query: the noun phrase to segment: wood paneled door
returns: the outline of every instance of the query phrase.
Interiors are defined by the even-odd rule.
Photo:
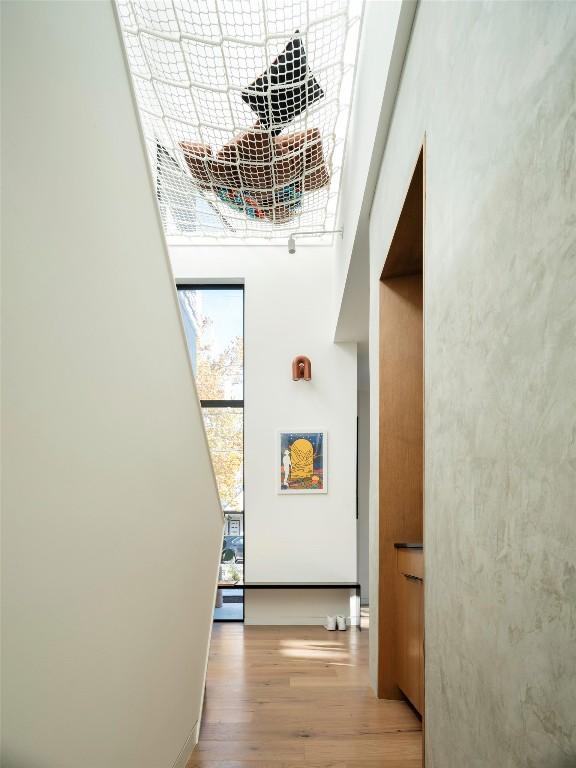
[[[381,275],[380,288],[379,364],[379,640],[378,694],[381,698],[396,699],[407,697],[418,710],[423,708],[423,685],[420,670],[423,665],[422,643],[412,639],[423,629],[423,582],[416,577],[398,576],[396,543],[423,543],[424,408],[423,279],[424,223],[424,147],[419,155]]]

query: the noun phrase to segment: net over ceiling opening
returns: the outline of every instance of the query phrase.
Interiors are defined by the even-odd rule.
[[[336,225],[340,180],[357,47],[361,2],[340,0],[116,0],[121,27],[166,235],[202,240],[206,238],[285,238],[289,232],[333,229]]]

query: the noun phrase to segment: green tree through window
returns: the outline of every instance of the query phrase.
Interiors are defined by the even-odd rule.
[[[203,408],[204,421],[223,511],[243,511],[243,291],[241,287],[205,287],[179,286],[179,296],[186,334],[198,392]]]

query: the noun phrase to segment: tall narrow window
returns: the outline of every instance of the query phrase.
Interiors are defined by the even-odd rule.
[[[243,352],[243,285],[178,285],[178,294],[190,356],[203,412],[205,426],[221,502],[226,521],[222,549],[217,600],[214,615],[215,620],[243,621],[244,612],[244,516],[243,383],[244,375]]]

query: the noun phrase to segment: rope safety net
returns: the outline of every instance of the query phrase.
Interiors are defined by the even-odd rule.
[[[334,228],[357,45],[361,1],[331,0],[117,0],[118,13],[143,131],[154,176],[162,220],[167,236],[271,238],[302,229],[327,230]]]

